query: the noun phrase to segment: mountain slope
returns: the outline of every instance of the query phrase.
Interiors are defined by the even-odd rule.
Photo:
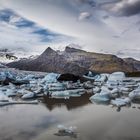
[[[82,67],[81,67],[78,65],[74,63],[70,63],[66,60],[64,56],[59,54],[56,51],[52,50],[50,47],[46,49],[37,59],[31,60],[30,59],[26,60],[22,60],[15,62],[9,63],[8,66],[11,67],[17,68],[23,70],[39,71],[48,72],[67,73],[71,73],[79,75],[81,75],[87,72],[88,72],[86,68]]]
[[[129,65],[133,65],[139,72],[140,70],[140,61],[137,60],[132,58],[124,58],[123,60],[129,64]]]
[[[90,70],[93,71],[102,72],[106,72],[111,73],[109,72],[119,71],[130,72],[137,71],[137,69],[131,64],[129,64],[122,59],[117,57],[117,56],[109,54],[101,54],[97,53],[89,52],[84,51],[72,48],[66,47],[65,51],[64,52],[65,57],[69,60],[67,61],[73,62],[81,66],[85,67]]]
[[[22,60],[15,62],[9,63],[8,66],[24,70],[41,71],[50,72],[67,73],[71,73],[79,75],[82,75],[86,73],[87,71],[106,72],[110,73],[115,71],[134,72],[139,70],[131,63],[128,63],[128,62],[114,55],[108,54],[102,54],[90,52],[87,52],[79,49],[71,48],[68,45],[63,52],[59,52],[55,51],[49,47],[37,58],[35,59]]]

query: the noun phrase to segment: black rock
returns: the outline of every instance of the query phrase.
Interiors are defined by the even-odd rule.
[[[65,73],[67,74],[61,74],[58,78],[57,80],[60,81],[69,81],[78,82],[76,81],[80,80],[80,76],[77,76],[73,74]]]

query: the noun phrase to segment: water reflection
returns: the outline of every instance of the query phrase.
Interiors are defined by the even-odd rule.
[[[89,99],[91,95],[89,94],[84,94],[79,97],[71,97],[68,99],[61,99],[57,98],[59,99],[51,98],[47,97],[49,96],[45,96],[42,100],[43,104],[44,103],[48,110],[52,111],[54,109],[59,107],[66,106],[67,110],[69,110],[76,109],[76,108],[84,106],[91,103],[91,101]]]
[[[95,102],[88,99],[93,95],[89,94],[84,94],[79,97],[71,97],[68,99],[53,98],[47,97],[49,96],[45,96],[41,99],[41,103],[42,101],[44,106],[45,105],[49,111],[53,111],[56,108],[67,107],[65,108],[69,111],[73,109],[79,108],[83,106],[85,106],[89,104],[93,104],[93,105],[97,104],[98,105],[109,106],[110,109],[111,107],[116,109],[117,112],[119,112],[123,109],[121,108],[128,108],[132,107],[133,109],[138,108],[136,109],[140,109],[139,104],[140,106],[140,101],[136,100],[132,102],[134,103],[125,106],[119,107],[114,106],[110,106],[110,102]],[[134,107],[133,105],[134,104],[138,107]]]
[[[27,140],[25,139],[32,140],[47,140],[45,139],[54,140],[68,140],[72,139],[81,140],[94,140],[92,139],[99,140],[128,140],[132,139],[137,140],[140,136],[139,129],[140,131],[140,124],[138,123],[140,120],[140,106],[138,101],[135,101],[130,108],[125,107],[120,111],[121,108],[115,108],[115,112],[110,105],[100,105],[92,104],[89,99],[91,95],[90,94],[86,94],[79,97],[72,97],[68,100],[62,99],[56,99],[45,97],[41,100],[45,103],[41,103],[37,105],[17,105],[0,108],[0,140]],[[58,124],[61,124],[65,126],[75,126],[78,128],[77,133],[69,134],[58,130],[57,127]],[[116,109],[121,112],[116,112]]]

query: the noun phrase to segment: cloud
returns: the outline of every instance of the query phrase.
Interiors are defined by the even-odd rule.
[[[96,2],[93,0],[75,0],[81,3],[90,5],[92,7],[96,7]]]
[[[45,45],[53,43],[61,42],[65,41],[68,37],[57,33],[52,32],[47,29],[40,26],[32,21],[28,20],[25,18],[17,14],[17,13],[10,9],[0,9],[0,36],[1,40],[0,44],[0,48],[19,48],[23,48],[26,50],[36,50],[38,46],[43,47],[39,49],[40,52],[43,48],[44,50]],[[69,38],[71,39],[70,36]]]
[[[12,9],[19,15],[24,19],[28,20],[24,23],[21,18],[15,17],[11,17],[10,21],[7,26],[11,26],[11,27],[20,29],[23,33],[28,32],[28,35],[32,35],[34,39],[33,40],[34,44],[30,45],[34,48],[33,46],[39,46],[37,50],[40,50],[40,46],[44,46],[48,45],[47,41],[51,46],[55,44],[59,50],[63,44],[63,47],[67,43],[75,43],[83,46],[83,49],[90,51],[95,51],[100,52],[101,49],[109,52],[113,52],[123,49],[121,48],[129,49],[133,47],[138,48],[140,43],[139,38],[140,33],[139,31],[140,27],[139,24],[134,24],[139,22],[139,16],[137,8],[132,9],[136,3],[138,7],[138,0],[85,0],[32,0],[0,0],[0,4],[4,7]],[[33,25],[28,24],[28,21],[35,23]],[[30,43],[33,41],[29,41],[29,45]]]
[[[92,15],[88,12],[81,12],[79,16],[79,20],[89,19]]]
[[[113,3],[105,4],[101,6],[106,7],[106,10],[108,10],[114,14],[118,16],[132,16],[138,14],[140,14],[140,0],[121,0],[121,1]]]

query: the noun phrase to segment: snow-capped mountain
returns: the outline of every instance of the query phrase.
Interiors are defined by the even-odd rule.
[[[17,68],[23,70],[38,71],[49,72],[66,73],[70,73],[78,75],[82,75],[89,71],[91,71],[103,73],[111,73],[117,71],[123,71],[127,73],[128,72],[134,72],[139,71],[139,67],[137,66],[136,68],[135,65],[137,63],[128,63],[127,60],[125,60],[114,55],[108,54],[104,54],[92,52],[88,52],[80,49],[74,48],[68,46],[64,49],[66,50],[61,52],[56,51],[49,47],[40,55],[35,59],[31,59],[23,60],[7,64],[7,66],[14,68]],[[139,62],[138,60],[137,65],[140,65],[140,61]]]
[[[18,48],[14,50],[10,49],[0,49],[0,63],[7,63],[20,60],[23,59],[29,59],[36,58],[38,55],[39,54],[35,52],[31,52],[33,53],[24,50],[20,48]]]

